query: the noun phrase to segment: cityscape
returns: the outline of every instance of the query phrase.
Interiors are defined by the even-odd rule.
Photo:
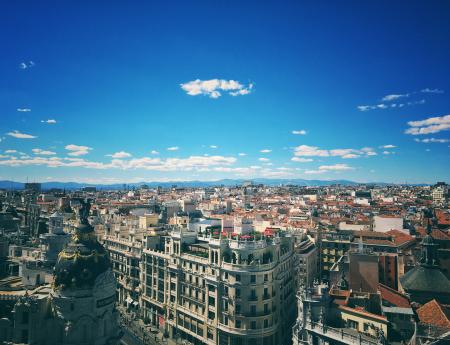
[[[1,51],[0,62],[0,345],[450,345],[450,98],[450,2],[446,1],[244,1],[34,1],[22,0],[0,4]]]

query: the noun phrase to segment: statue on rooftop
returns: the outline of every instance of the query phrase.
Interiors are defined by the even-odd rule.
[[[83,200],[80,200],[80,205],[78,213],[79,221],[82,224],[88,224],[88,219],[91,205],[89,200],[87,199]]]

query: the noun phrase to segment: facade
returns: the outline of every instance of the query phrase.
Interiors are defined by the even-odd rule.
[[[285,235],[268,238],[255,237],[251,240],[224,238],[211,234],[200,234],[178,227],[173,229],[166,235],[147,236],[144,242],[142,268],[142,305],[144,316],[154,325],[164,329],[173,338],[187,339],[194,344],[290,344],[290,329],[295,319],[294,274],[294,246],[292,237]]]
[[[433,186],[432,192],[431,194],[433,202],[434,203],[440,205],[445,204],[448,194],[448,186],[446,183],[442,182],[438,182],[437,184]]]
[[[142,234],[138,228],[130,228],[126,235],[121,237],[120,226],[114,228],[113,233],[104,235],[104,246],[109,252],[112,265],[112,270],[118,282],[118,304],[126,307],[130,310],[138,310],[139,302],[140,269],[142,253]]]
[[[323,237],[320,242],[321,258],[321,272],[328,278],[329,273],[334,264],[338,261],[341,256],[348,252],[351,246],[353,240],[353,236],[352,232],[330,232],[323,234]]]
[[[306,286],[311,286],[313,282],[317,277],[318,273],[318,252],[317,248],[314,243],[310,238],[306,237],[306,238],[295,245],[295,267],[297,279],[297,287],[302,283]]]
[[[53,284],[36,288],[30,292],[26,290],[6,291],[0,292],[0,300],[6,300],[14,302],[3,306],[12,306],[11,318],[3,318],[0,323],[0,342],[11,344],[56,345],[108,345],[117,344],[121,336],[118,324],[118,313],[115,308],[116,294],[116,281],[110,267],[109,257],[106,251],[96,239],[93,228],[88,223],[89,204],[83,203],[80,213],[80,219],[71,242],[59,253],[55,267]]]
[[[374,219],[373,230],[377,232],[387,232],[391,230],[403,230],[404,226],[404,223],[403,218],[394,216],[386,215],[381,215],[379,216],[375,216]]]

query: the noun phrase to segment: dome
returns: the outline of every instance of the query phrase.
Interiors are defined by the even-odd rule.
[[[55,289],[84,289],[93,287],[96,279],[100,275],[105,272],[110,268],[110,262],[108,253],[102,245],[97,241],[93,227],[89,224],[84,216],[80,216],[80,220],[71,241],[59,254],[57,262],[55,266],[54,275],[54,285]]]

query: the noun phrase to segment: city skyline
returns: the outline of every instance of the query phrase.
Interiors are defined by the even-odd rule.
[[[164,4],[74,6],[68,3],[17,3],[4,4],[0,23],[5,53],[0,58],[0,113],[0,180],[67,181],[93,183],[129,183],[147,181],[174,181],[265,178],[344,179],[358,182],[429,183],[448,180],[450,112],[450,69],[449,4],[444,2],[392,4],[327,4],[322,7],[304,3],[262,4],[255,2],[221,4],[200,2],[194,4],[176,3],[177,11]]]

